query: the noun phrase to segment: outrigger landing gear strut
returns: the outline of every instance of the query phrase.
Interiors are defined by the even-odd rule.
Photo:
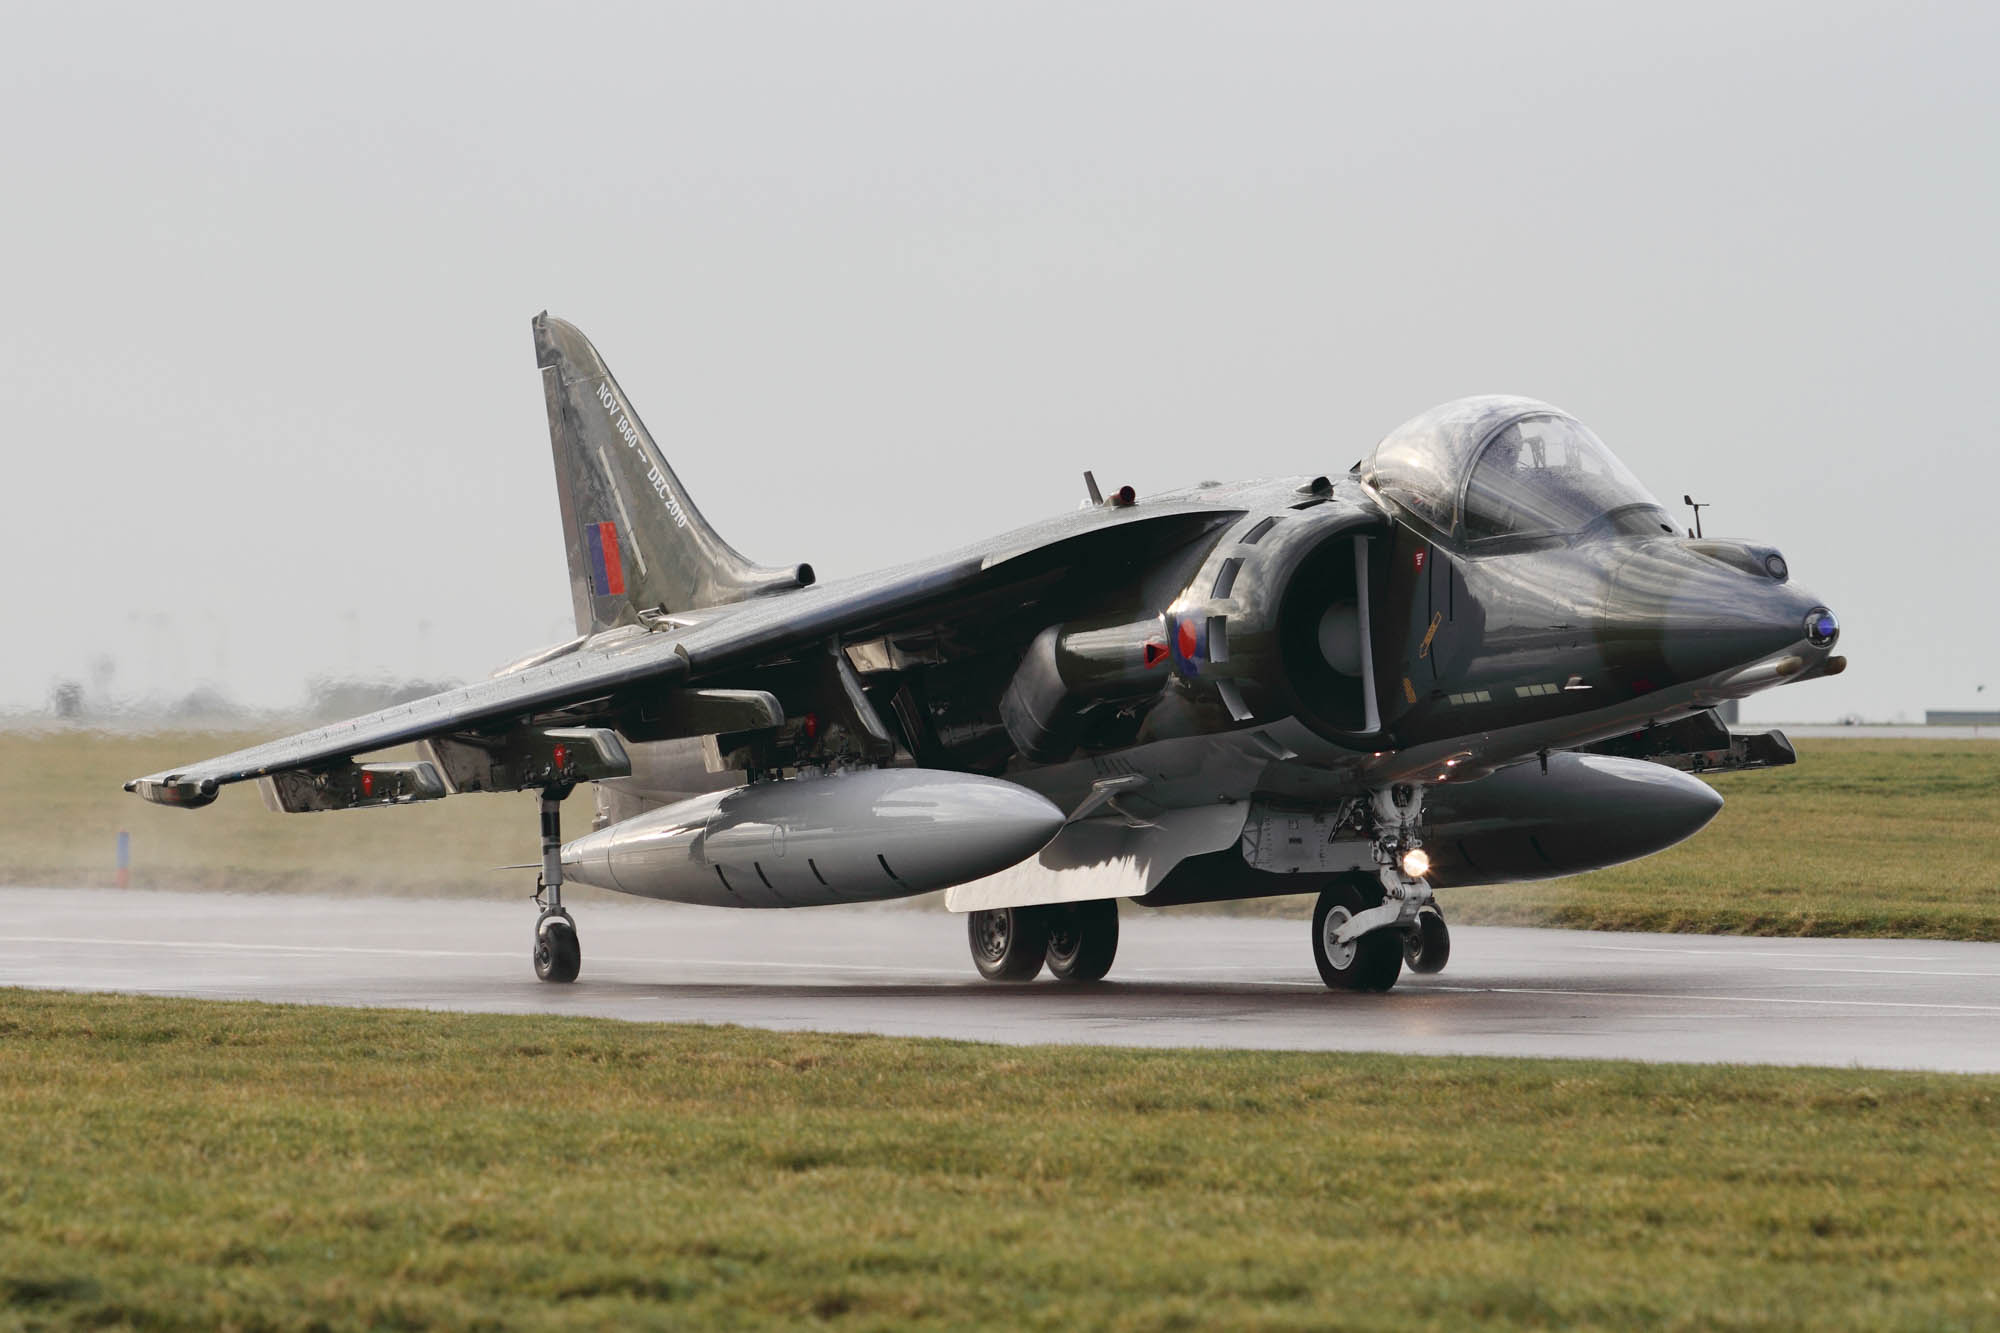
[[[562,883],[560,805],[573,789],[569,784],[544,787],[540,800],[541,854],[542,868],[534,900],[541,911],[536,925],[533,963],[539,980],[560,983],[574,982],[580,971],[580,945],[573,920],[561,902]]]

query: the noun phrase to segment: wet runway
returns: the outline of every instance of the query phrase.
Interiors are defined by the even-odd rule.
[[[896,907],[753,912],[620,902],[577,905],[584,973],[573,987],[537,983],[527,960],[534,910],[528,903],[0,888],[0,985],[446,1010],[588,1014],[631,1020],[744,1024],[772,1028],[934,1036],[997,1042],[1261,1048],[1829,1065],[2000,1072],[2000,944],[1857,940],[1780,940],[1457,927],[1447,972],[1404,979],[1386,996],[1326,992],[1313,970],[1305,923],[1128,911],[1112,978],[1098,986],[991,986],[974,973],[961,917]]]

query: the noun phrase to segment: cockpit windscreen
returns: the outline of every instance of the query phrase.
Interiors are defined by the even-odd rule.
[[[1671,528],[1659,503],[1607,448],[1574,419],[1553,415],[1522,418],[1506,426],[1485,443],[1475,460],[1463,494],[1460,534],[1466,540],[1573,535],[1591,530],[1657,533]]]

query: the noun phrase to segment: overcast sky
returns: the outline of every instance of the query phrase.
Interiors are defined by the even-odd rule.
[[[1465,393],[1524,392],[1577,412],[1664,498],[1710,500],[1709,532],[1771,540],[1844,621],[1848,674],[1753,700],[1748,718],[1888,717],[2000,695],[1994,382],[2000,361],[2000,5],[1805,3],[1739,5],[944,5],[332,6],[307,19],[288,7],[9,5],[1,61],[0,421],[7,437],[0,707],[41,707],[53,682],[115,659],[114,690],[179,693],[208,678],[252,704],[293,704],[315,672],[472,677],[572,630],[530,316],[547,307],[592,336],[710,519],[755,560],[813,562],[824,579],[948,547],[1076,505],[1082,468],[1147,493],[1205,478],[1345,469],[1401,419]]]

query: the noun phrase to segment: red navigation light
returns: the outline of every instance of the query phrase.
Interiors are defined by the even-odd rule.
[[[369,797],[373,795],[375,783],[375,773],[364,770],[361,775],[361,792],[364,797]]]
[[[559,771],[567,768],[568,751],[566,745],[558,742],[553,748],[553,759],[554,767]]]
[[[1136,493],[1133,487],[1127,485],[1120,488],[1112,497],[1112,503],[1118,507],[1129,507],[1136,503]]]

